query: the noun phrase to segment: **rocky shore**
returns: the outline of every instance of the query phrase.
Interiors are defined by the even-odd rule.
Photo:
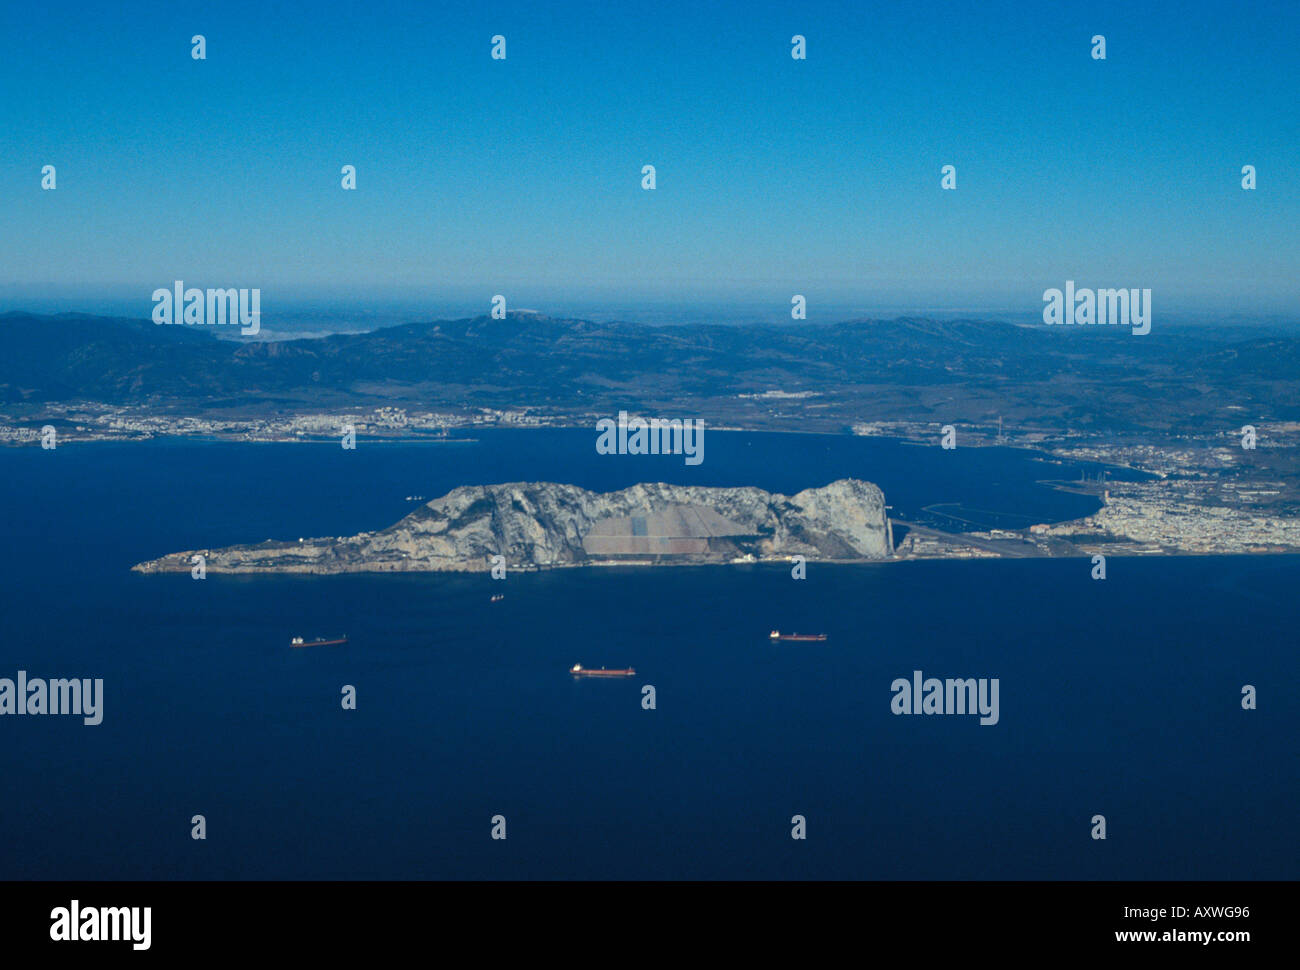
[[[803,556],[811,560],[876,560],[891,555],[882,491],[872,483],[845,479],[787,496],[751,487],[711,488],[650,483],[604,494],[556,483],[514,483],[458,488],[424,505],[386,529],[345,538],[317,538],[181,551],[133,566],[141,573],[190,572],[200,554],[209,573],[473,572],[489,570],[495,564],[517,569],[619,563],[720,563]]]

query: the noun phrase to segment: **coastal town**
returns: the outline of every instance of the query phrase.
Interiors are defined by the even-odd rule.
[[[443,437],[454,431],[485,427],[539,427],[560,425],[526,410],[479,409],[462,412],[412,412],[400,407],[382,407],[369,410],[356,409],[337,413],[287,413],[269,416],[215,416],[161,413],[152,409],[88,403],[67,405],[51,403],[37,420],[20,421],[0,415],[0,444],[39,444],[45,426],[56,428],[59,443],[81,441],[137,441],[173,437],[195,437],[248,442],[287,442],[338,438],[350,428],[357,434],[384,439]]]
[[[1250,448],[1238,434],[1226,431],[1212,438],[1181,437],[1164,443],[1104,440],[1100,435],[958,423],[953,426],[961,447],[1013,447],[1034,449],[1055,463],[1087,462],[1142,474],[1076,482],[1044,480],[1053,486],[1091,494],[1103,503],[1093,515],[1065,522],[1034,523],[1025,528],[951,531],[915,526],[904,528],[894,551],[897,558],[980,558],[1014,556],[1169,555],[1233,555],[1300,552],[1300,468],[1300,423],[1278,423],[1256,427]],[[40,447],[44,430],[55,427],[59,444],[93,441],[140,441],[177,436],[248,442],[324,441],[349,433],[381,440],[465,441],[477,429],[594,426],[596,415],[548,414],[534,408],[424,411],[388,406],[366,410],[223,416],[163,413],[145,408],[83,403],[47,405],[37,419],[0,415],[0,444]],[[879,436],[941,447],[942,427],[933,422],[858,422],[848,428],[854,435]]]

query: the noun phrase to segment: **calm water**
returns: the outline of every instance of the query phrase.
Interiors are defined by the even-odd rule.
[[[564,570],[492,581],[486,576],[140,577],[131,563],[181,548],[378,529],[413,508],[406,495],[433,497],[459,484],[528,479],[565,481],[603,490],[642,480],[755,485],[790,492],[851,474],[878,482],[901,515],[955,502],[983,522],[1018,523],[1088,514],[1096,503],[1033,483],[1078,477],[1079,466],[1053,467],[1018,451],[922,448],[869,439],[708,433],[705,464],[691,469],[678,458],[597,457],[592,432],[484,432],[476,445],[234,445],[190,442],[0,449],[4,487],[0,675],[103,677],[106,695],[103,725],[56,717],[0,718],[1,878],[660,878],[1294,878],[1299,875],[1296,802],[1298,558],[1111,559],[1106,582],[1091,581],[1085,560],[813,565],[800,583],[783,567]],[[937,677],[999,677],[1001,723],[984,728],[972,717],[892,716],[889,683],[917,668]],[[572,663],[637,667],[632,681],[574,683],[564,672]],[[290,651],[289,636],[348,632],[348,647]],[[768,645],[770,627],[829,632],[829,643]],[[1259,688],[1259,711],[1240,710],[1240,686]],[[1109,839],[1089,839],[1089,818],[1106,814]],[[189,838],[191,815],[207,816],[207,842]],[[791,815],[807,816],[808,840],[789,838]],[[508,840],[490,840],[490,817],[507,816]],[[341,685],[357,687],[358,710],[340,710]],[[641,685],[656,686],[658,710],[641,710]]]

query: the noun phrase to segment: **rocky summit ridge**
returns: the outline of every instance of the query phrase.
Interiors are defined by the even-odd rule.
[[[719,563],[805,556],[808,560],[879,560],[891,556],[883,495],[876,485],[855,479],[844,479],[788,496],[752,487],[705,487],[647,483],[608,493],[595,493],[572,485],[527,482],[461,487],[431,501],[385,529],[351,536],[278,541],[172,553],[132,567],[142,573],[191,572],[197,555],[203,555],[205,570],[216,573],[300,573],[485,571],[497,563],[516,569],[610,563]]]

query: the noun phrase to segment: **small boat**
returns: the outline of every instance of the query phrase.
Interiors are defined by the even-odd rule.
[[[346,635],[337,638],[326,638],[318,637],[310,640],[306,640],[302,637],[294,637],[291,641],[291,646],[296,648],[303,647],[347,644],[347,638]]]
[[[575,677],[627,677],[634,676],[636,672],[634,668],[612,669],[601,668],[597,669],[585,668],[581,664],[576,664],[568,671]]]
[[[498,602],[504,599],[504,594],[495,594],[490,597],[490,602]]]
[[[828,640],[827,634],[814,634],[782,633],[776,630],[772,630],[769,636],[770,641],[816,642],[824,642]]]

